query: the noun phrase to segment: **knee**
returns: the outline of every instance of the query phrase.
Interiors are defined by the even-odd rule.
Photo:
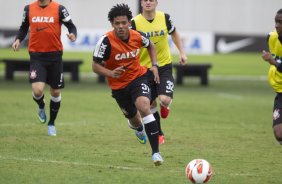
[[[162,94],[159,98],[161,104],[166,107],[169,107],[171,103],[172,99],[170,97],[163,95]]]
[[[60,89],[51,89],[50,92],[51,96],[55,97],[59,97],[61,94],[61,93]]]
[[[282,124],[278,124],[280,125],[276,125],[273,130],[274,132],[275,137],[278,142],[282,145]]]
[[[36,88],[32,90],[32,95],[35,97],[41,97],[43,94],[43,90],[39,89],[36,89]]]

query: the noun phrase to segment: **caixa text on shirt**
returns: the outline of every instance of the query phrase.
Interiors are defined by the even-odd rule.
[[[36,17],[32,17],[32,19],[31,19],[33,23],[39,22],[54,23],[54,17],[50,17],[40,16],[34,16]]]
[[[138,50],[122,53],[116,54],[115,56],[115,60],[118,60],[116,61],[120,60],[134,58],[138,56],[140,51],[140,49],[136,49]]]

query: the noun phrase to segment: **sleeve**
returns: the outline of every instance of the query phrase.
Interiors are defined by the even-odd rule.
[[[72,23],[71,17],[68,12],[66,8],[62,5],[60,5],[59,8],[59,12],[60,22],[64,24],[67,28],[69,33],[73,33],[76,37],[77,35],[77,29],[73,22]]]
[[[29,5],[28,5],[26,6],[25,6],[22,19],[22,23],[19,29],[18,34],[17,33],[16,39],[19,39],[21,43],[21,41],[23,41],[27,34],[29,29]]]
[[[131,22],[131,24],[130,28],[134,30],[136,30],[136,25],[134,19],[132,19]]]
[[[93,53],[93,61],[97,63],[103,64],[104,61],[110,58],[111,48],[110,42],[107,36],[105,35],[103,35],[99,40],[96,45]]]
[[[142,40],[142,46],[146,48],[150,46],[151,41],[150,40],[146,35],[146,34],[140,31],[137,31],[140,33]]]
[[[165,18],[166,24],[168,31],[169,35],[170,35],[174,32],[176,28],[175,27],[172,23],[172,21],[170,15],[165,13]]]

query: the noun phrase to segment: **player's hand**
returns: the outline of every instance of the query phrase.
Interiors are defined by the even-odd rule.
[[[271,56],[270,52],[268,52],[264,50],[262,52],[262,58],[266,61],[270,60]]]
[[[152,66],[150,70],[153,72],[154,78],[154,80],[158,85],[160,82],[158,71],[158,67],[156,66]]]
[[[121,76],[125,71],[124,66],[119,66],[121,67],[118,67],[111,71],[111,77],[114,78],[120,78]]]
[[[20,40],[18,39],[17,39],[13,42],[12,47],[14,51],[18,51],[19,49],[20,44]]]
[[[180,57],[179,64],[184,65],[186,64],[187,60],[187,58],[186,54],[181,54]]]
[[[67,37],[73,42],[76,40],[76,36],[72,33],[68,34],[67,33]]]
[[[268,52],[264,50],[262,52],[262,57],[263,59],[271,64],[275,65],[276,63],[276,62],[273,58],[270,52]]]

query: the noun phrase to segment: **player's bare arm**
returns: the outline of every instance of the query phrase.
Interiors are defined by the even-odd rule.
[[[183,65],[186,64],[187,60],[187,57],[182,44],[179,34],[176,29],[171,35],[171,37],[174,43],[178,49],[179,51],[179,63]]]
[[[155,43],[150,42],[150,45],[147,47],[148,53],[150,57],[152,62],[152,66],[150,70],[153,72],[154,76],[154,80],[158,85],[160,82],[158,71],[158,64],[157,60],[156,47],[154,44]]]

